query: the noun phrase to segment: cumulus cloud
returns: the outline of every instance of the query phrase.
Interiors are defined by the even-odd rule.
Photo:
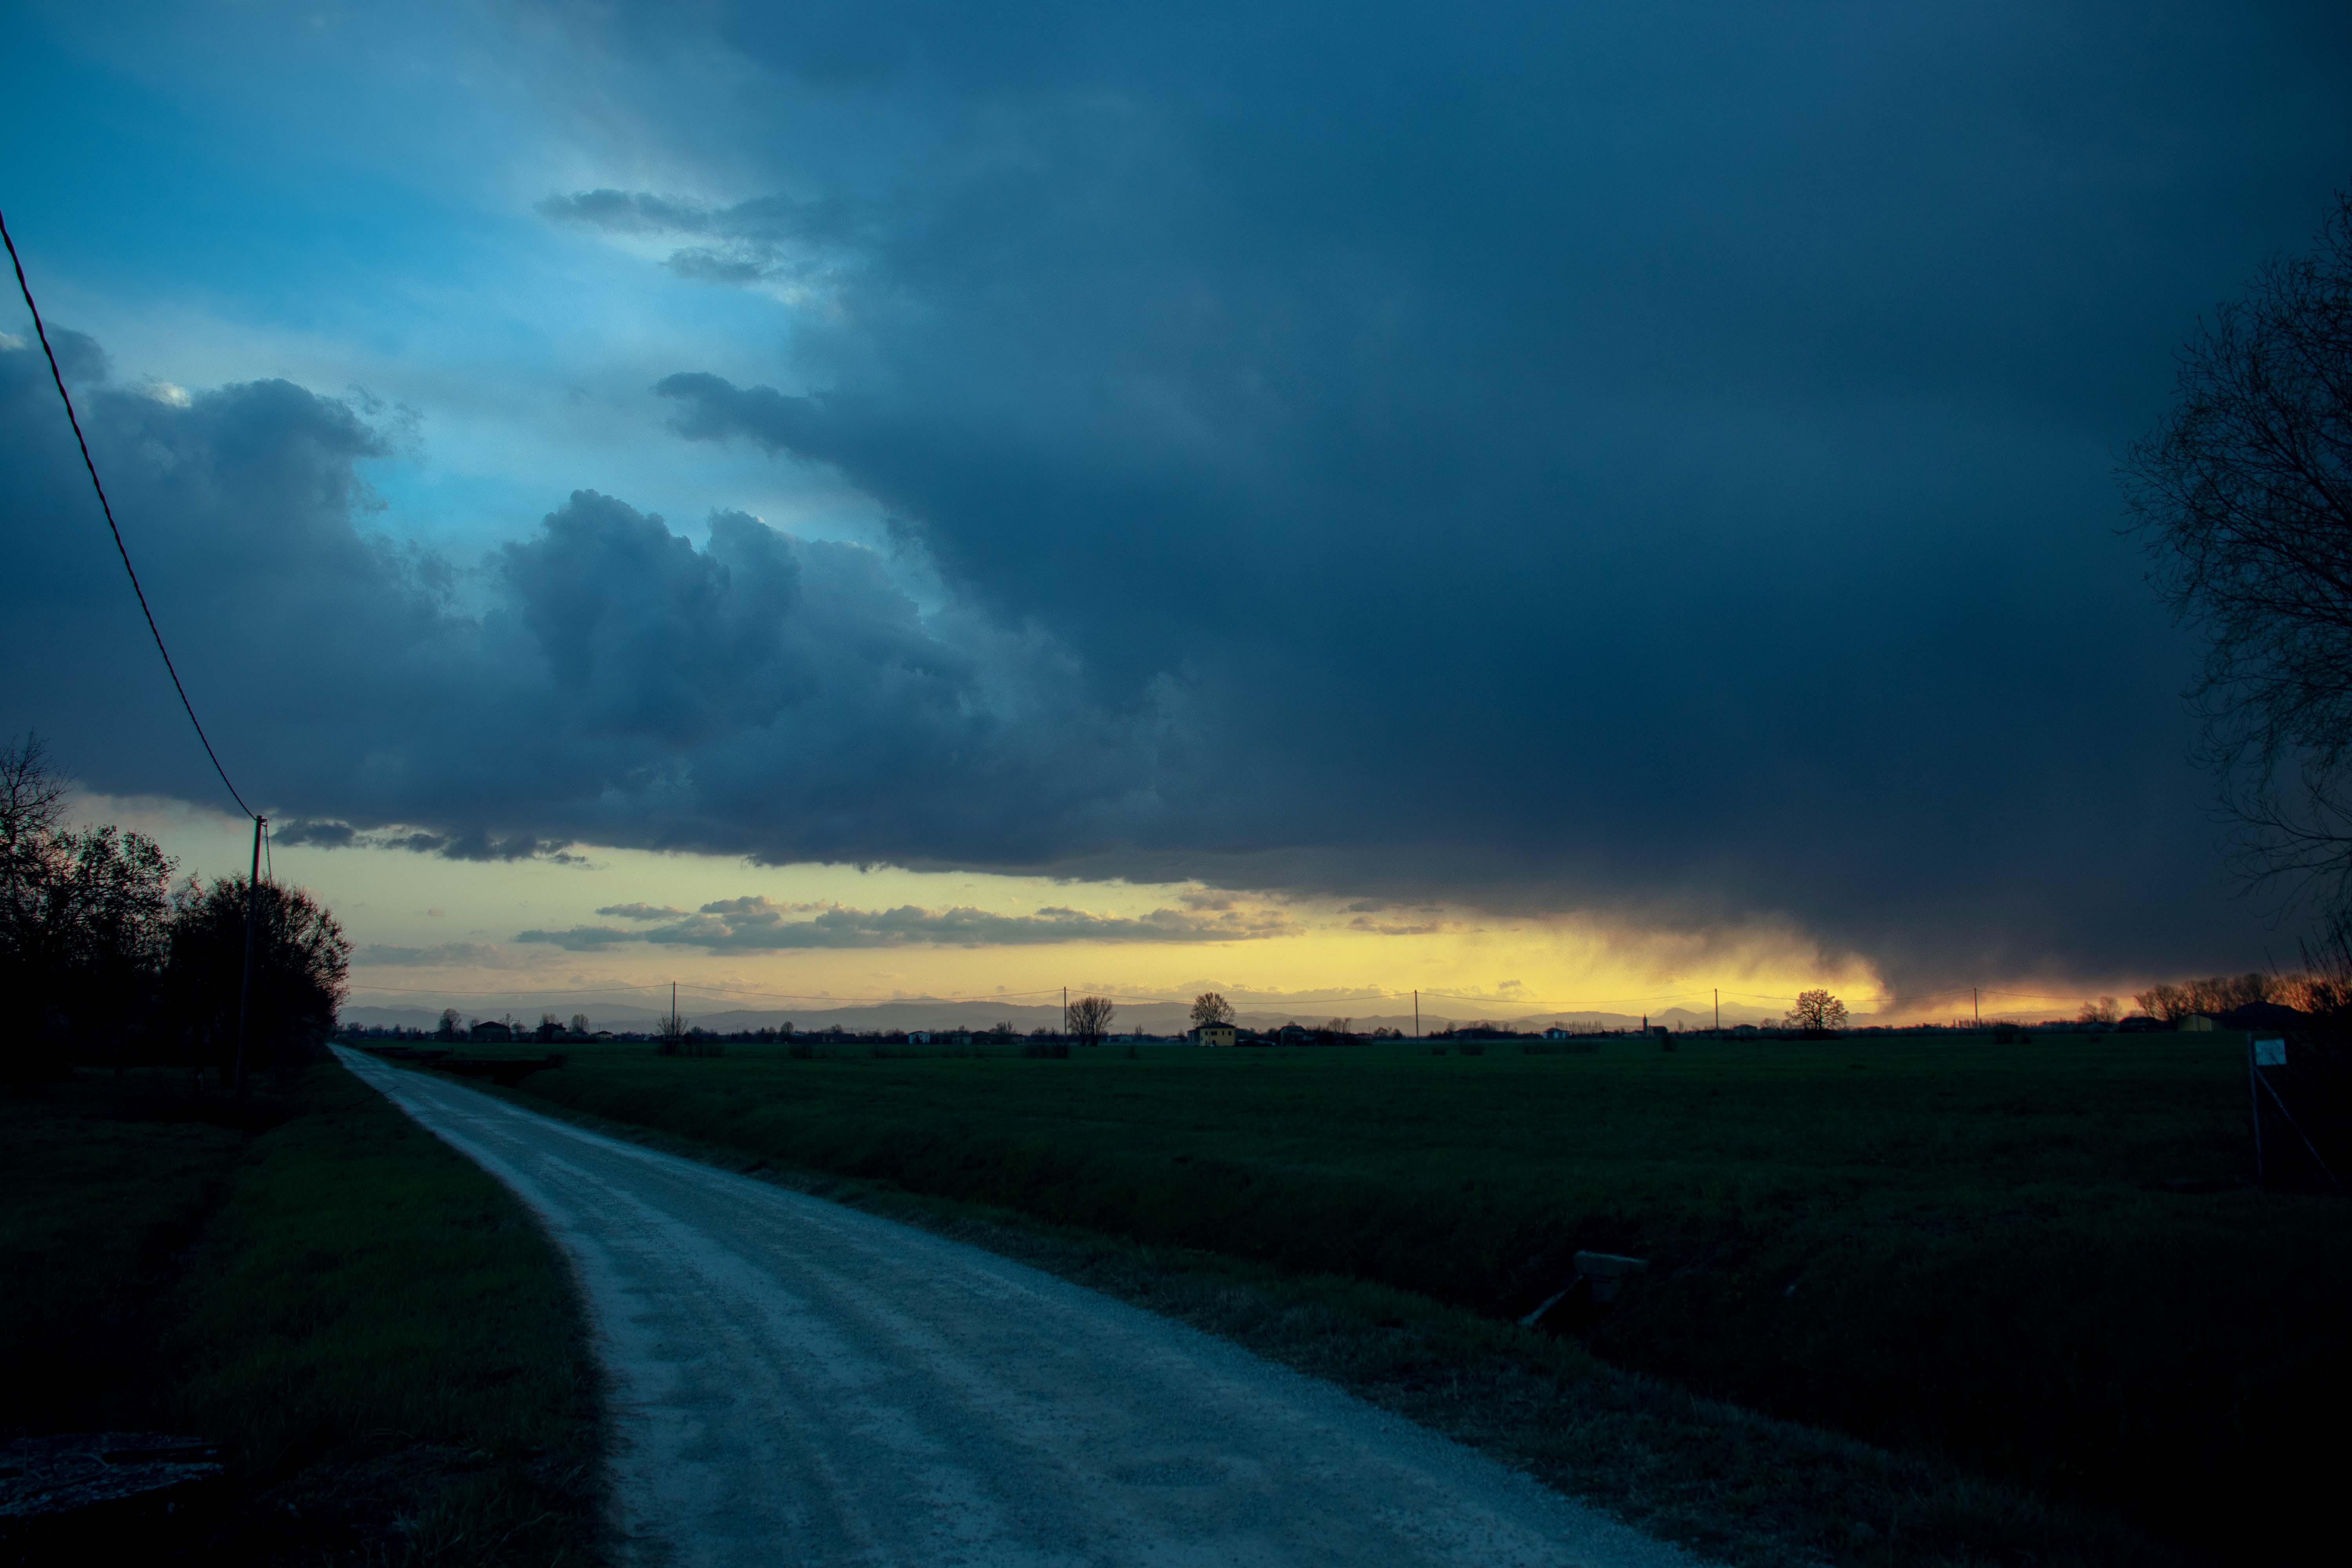
[[[85,423],[186,679],[233,773],[285,824],[282,842],[395,847],[463,860],[571,859],[575,843],[719,850],[779,862],[817,858],[1032,861],[1118,837],[1152,816],[1160,789],[1187,765],[1178,686],[1097,692],[1076,656],[1045,631],[954,609],[925,616],[871,549],[790,537],[737,511],[714,513],[700,544],[618,499],[582,489],[474,571],[370,531],[376,504],[357,469],[388,449],[354,407],[278,381],[199,391],[182,407],[98,383],[84,394]],[[21,437],[1,500],[0,560],[18,587],[0,632],[12,674],[12,719],[38,725],[91,783],[203,800],[217,795],[130,602],[36,351],[0,350],[0,421]],[[68,357],[97,368],[96,346],[65,333]]]
[[[1294,925],[1278,914],[1230,912],[1213,915],[1162,909],[1139,917],[1107,916],[1066,907],[1045,906],[1028,915],[1006,915],[962,906],[936,911],[910,905],[870,912],[840,906],[777,904],[759,896],[710,902],[674,923],[635,931],[599,926],[521,931],[514,940],[590,952],[629,942],[692,947],[714,952],[759,952],[814,949],[867,949],[920,945],[975,947],[1018,946],[1075,942],[1220,942],[1259,940],[1292,933]],[[638,904],[601,910],[633,920],[658,918]]]

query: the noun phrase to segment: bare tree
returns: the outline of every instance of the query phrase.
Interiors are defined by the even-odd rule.
[[[0,745],[0,873],[12,898],[57,836],[62,819],[65,785],[49,763],[45,748],[36,732],[28,731],[22,740]]]
[[[576,1036],[585,1037],[591,1033],[591,1022],[587,1016],[575,1013],[570,1020],[570,1032]]]
[[[454,1039],[462,1031],[464,1025],[463,1016],[456,1008],[446,1008],[439,1017],[438,1037],[445,1040]]]
[[[1843,1002],[1825,990],[1817,989],[1801,993],[1785,1016],[1786,1026],[1807,1031],[1826,1031],[1845,1027],[1849,1015]]]
[[[2179,620],[2200,630],[2209,644],[2202,676],[2189,694],[2203,720],[2200,757],[2219,773],[2223,812],[2240,826],[2237,868],[2252,884],[2281,878],[2337,901],[2352,892],[2352,192],[2340,196],[2311,254],[2272,259],[2242,300],[2224,305],[2180,353],[2174,405],[2163,423],[2128,453],[2120,477],[2160,589]]]
[[[1234,1009],[1219,993],[1208,992],[1196,997],[1191,1008],[1191,1019],[1196,1027],[1231,1025],[1234,1016]]]
[[[2095,1001],[2084,1004],[2077,1016],[2077,1022],[2087,1026],[2113,1026],[2119,1019],[2119,1005],[2116,998],[2111,995],[2101,995]]]
[[[1070,1005],[1068,1032],[1076,1044],[1088,1047],[1099,1045],[1108,1033],[1116,1009],[1110,999],[1098,995],[1088,995],[1075,999]]]
[[[2278,1000],[2297,989],[2293,979],[2250,973],[2234,976],[2217,976],[2176,983],[2161,983],[2134,995],[2135,1004],[2147,1016],[2171,1022],[2194,1015],[2217,1016],[2248,1005]]]

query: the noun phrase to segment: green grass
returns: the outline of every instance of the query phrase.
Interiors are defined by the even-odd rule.
[[[236,1502],[207,1549],[225,1559],[548,1563],[594,1559],[600,1527],[598,1387],[568,1279],[551,1248],[506,1192],[334,1065],[320,1064],[281,1096],[263,1094],[243,1126],[230,1106],[194,1100],[177,1078],[82,1079],[2,1104],[11,1202],[0,1233],[0,1268],[35,1288],[6,1292],[0,1423],[18,1431],[134,1427],[198,1434],[226,1445]]]
[[[745,1047],[717,1061],[657,1060],[641,1047],[579,1050],[571,1068],[526,1079],[526,1094],[764,1159],[1013,1209],[1057,1226],[1254,1260],[1285,1275],[1378,1283],[1497,1321],[1515,1317],[1563,1281],[1572,1251],[1590,1247],[1651,1258],[1654,1268],[1590,1342],[1607,1361],[1715,1396],[2020,1482],[2041,1495],[2116,1506],[2166,1537],[2200,1542],[2219,1498],[2259,1489],[2273,1529],[2308,1526],[2328,1489],[2305,1436],[2352,1392],[2340,1307],[2352,1285],[2352,1211],[2339,1201],[2245,1191],[2171,1192],[2168,1178],[2226,1183],[2246,1167],[2242,1040],[2219,1035],[1989,1044],[1914,1039],[1748,1043],[1686,1041],[1673,1054],[1625,1041],[1590,1056],[1432,1054],[1425,1046],[1297,1052],[1161,1049],[1061,1061],[974,1058],[880,1058],[850,1050],[802,1061]]]
[[[274,1101],[244,1117],[232,1103],[191,1100],[178,1074],[167,1084],[142,1071],[120,1079],[92,1075],[0,1098],[0,1425],[15,1432],[143,1427],[163,1418],[155,1395],[167,1318],[163,1302],[213,1205],[226,1189],[257,1122],[265,1126],[280,1112]]]

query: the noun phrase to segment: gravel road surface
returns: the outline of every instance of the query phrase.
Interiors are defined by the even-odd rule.
[[[613,1468],[625,1554],[646,1563],[1381,1565],[1456,1564],[1669,1568],[1693,1560],[1462,1447],[1223,1342],[994,1255],[863,1213],[532,1114],[441,1078],[340,1051],[352,1071],[519,1194],[576,1267],[611,1383],[617,1439]]]

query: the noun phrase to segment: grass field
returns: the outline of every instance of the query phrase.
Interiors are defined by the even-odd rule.
[[[1805,1043],[1685,1042],[1673,1054],[1625,1040],[1590,1055],[1529,1055],[1505,1042],[1472,1057],[1416,1045],[1303,1051],[1105,1050],[1068,1059],[881,1057],[849,1047],[806,1059],[740,1046],[720,1059],[656,1059],[646,1047],[582,1048],[570,1068],[525,1079],[525,1095],[740,1151],[755,1158],[1009,1207],[1060,1225],[1392,1286],[1502,1320],[1517,1316],[1563,1282],[1579,1247],[1635,1254],[1654,1267],[1590,1342],[1610,1362],[1665,1375],[1694,1390],[2019,1479],[2049,1495],[2115,1504],[2164,1536],[2209,1543],[2217,1498],[2261,1494],[2257,1529],[2298,1529],[2333,1491],[2307,1435],[2352,1393],[2341,1307],[2352,1284],[2352,1210],[2337,1201],[2247,1191],[2242,1041],[2217,1035],[1983,1043],[1901,1037]]]
[[[12,1434],[111,1428],[189,1433],[226,1445],[231,1500],[187,1548],[190,1561],[557,1563],[593,1558],[601,1494],[596,1384],[568,1282],[556,1258],[509,1194],[335,1066],[321,1063],[284,1093],[259,1090],[249,1107],[192,1094],[181,1074],[89,1075],[0,1101],[0,1428]]]

